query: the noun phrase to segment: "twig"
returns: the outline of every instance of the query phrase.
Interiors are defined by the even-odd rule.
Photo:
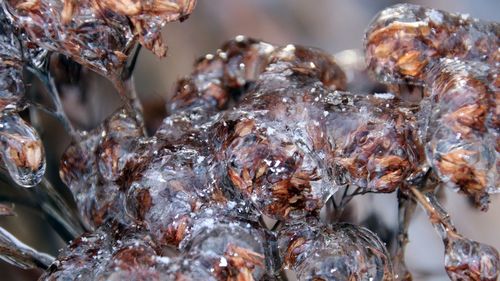
[[[25,244],[20,241],[4,228],[0,227],[0,258],[9,263],[16,266],[23,268],[23,269],[38,268],[45,270],[51,265],[55,258],[45,253],[39,252]]]
[[[47,112],[52,115],[59,120],[65,129],[75,141],[80,142],[80,135],[77,133],[66,114],[62,105],[57,87],[52,76],[49,71],[47,65],[46,69],[40,69],[31,67],[27,67],[44,85],[48,92],[55,107],[55,111],[45,110]]]

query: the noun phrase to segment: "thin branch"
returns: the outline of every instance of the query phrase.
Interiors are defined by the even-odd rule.
[[[4,228],[0,227],[0,258],[9,263],[13,265],[24,269],[39,268],[45,270],[51,265],[55,258],[45,253],[39,252],[25,244],[20,241]]]
[[[62,198],[47,180],[43,179],[41,184],[34,188],[28,191],[24,189],[26,196],[21,197],[19,196],[12,196],[0,195],[0,201],[14,203],[26,207],[35,211],[35,213],[42,215],[49,223],[56,232],[63,240],[68,241],[72,240],[80,235],[80,234],[89,229],[81,219],[80,215],[70,208]],[[0,181],[7,185],[13,185],[10,180],[10,178],[5,176],[5,173],[1,173]]]
[[[47,69],[41,69],[30,67],[27,68],[40,80],[47,90],[52,101],[55,107],[55,111],[44,110],[55,117],[63,126],[70,136],[78,142],[80,139],[80,135],[76,131],[65,113],[60,97],[58,89],[52,76],[49,71],[47,65]]]
[[[124,81],[129,80],[133,73],[135,69],[136,65],[140,52],[142,48],[142,45],[138,44],[137,45],[132,56],[132,58],[130,61],[129,65],[125,67],[122,73],[121,79]]]

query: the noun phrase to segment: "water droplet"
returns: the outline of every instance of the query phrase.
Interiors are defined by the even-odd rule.
[[[0,128],[0,148],[3,161],[13,180],[19,185],[26,187],[32,187],[38,184],[43,177],[46,165],[45,161],[44,150],[41,140],[36,131],[17,114],[3,115],[0,119],[0,124],[3,124]]]

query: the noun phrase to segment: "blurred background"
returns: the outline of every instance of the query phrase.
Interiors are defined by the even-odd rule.
[[[165,115],[165,105],[172,94],[174,82],[179,78],[191,72],[193,63],[197,57],[213,52],[225,41],[240,34],[250,36],[280,45],[291,43],[321,48],[332,54],[348,49],[361,49],[365,29],[376,13],[386,7],[401,2],[384,0],[352,0],[348,1],[332,0],[200,0],[195,11],[186,22],[169,24],[163,31],[169,49],[167,58],[160,60],[146,50],[142,50],[134,73],[137,91],[144,106],[150,131],[154,131]],[[91,129],[120,106],[120,100],[110,83],[101,77],[83,70],[84,79],[76,86],[70,83],[59,85],[65,109],[75,126],[81,129]],[[4,180],[0,189],[0,199],[15,198],[20,202],[15,205],[16,217],[0,217],[0,225],[12,232],[21,240],[39,250],[55,255],[66,244],[48,225],[37,209],[22,204],[24,199],[36,196],[32,190],[22,190]],[[425,214],[418,209],[410,229],[410,242],[407,252],[407,263],[411,271],[416,273],[415,280],[448,280],[443,268],[443,245],[429,223]],[[489,211],[485,213],[472,209],[464,198],[447,190],[444,204],[461,232],[469,238],[489,244],[500,250],[500,198],[493,198]],[[59,124],[52,117],[41,114],[40,123],[44,129],[41,133],[48,152],[48,176],[57,188],[69,199],[70,195],[58,178],[58,165],[60,156],[70,141]],[[474,17],[491,21],[500,21],[500,0],[461,0],[445,1],[429,0],[409,2],[454,12],[466,13]],[[394,226],[396,222],[397,206],[394,195],[378,195],[361,199],[364,203],[356,208],[355,216],[361,218],[375,209],[387,225]],[[0,261],[0,280],[36,280],[40,273],[33,270],[18,270]],[[33,80],[32,89],[39,89]],[[86,93],[82,99],[82,87]]]

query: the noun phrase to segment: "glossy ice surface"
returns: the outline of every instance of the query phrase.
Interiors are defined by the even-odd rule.
[[[160,30],[167,22],[185,18],[191,13],[197,1],[192,0],[170,1],[95,1],[91,0],[77,1],[65,1],[43,0],[32,1],[16,0],[9,0],[2,3],[3,9],[13,24],[27,34],[28,38],[42,48],[64,54],[104,75],[116,75],[126,60],[130,50],[137,38],[147,48],[161,56],[165,56],[166,48],[161,41]]]
[[[313,220],[304,221],[283,226],[279,233],[278,247],[281,259],[285,266],[295,270],[299,280],[394,280],[392,265],[387,249],[375,234],[364,228],[357,226],[343,223],[330,225],[323,224]]]
[[[178,81],[175,95],[168,106],[169,113],[153,137],[145,134],[140,110],[121,74],[130,50],[136,40],[159,55],[164,55],[165,49],[159,38],[159,28],[168,21],[184,19],[193,9],[195,1],[10,1],[2,2],[0,49],[0,75],[13,78],[2,80],[2,111],[0,133],[2,159],[14,180],[25,186],[35,185],[42,178],[45,165],[42,145],[35,131],[16,114],[22,107],[22,81],[20,75],[23,64],[42,72],[47,50],[64,54],[110,78],[128,103],[92,131],[80,133],[63,155],[60,168],[61,178],[70,189],[89,231],[76,239],[59,256],[41,280],[280,280],[284,268],[289,268],[302,280],[412,280],[404,264],[404,252],[409,221],[416,202],[424,208],[445,245],[445,268],[452,280],[495,280],[498,275],[499,259],[497,249],[462,237],[435,196],[439,186],[450,186],[468,195],[483,209],[487,208],[489,195],[498,191],[499,124],[498,119],[498,24],[481,22],[467,17],[405,4],[388,8],[375,18],[366,35],[366,55],[369,70],[388,88],[397,92],[357,94],[348,92],[346,76],[333,57],[318,49],[292,45],[279,46],[240,36],[226,43],[218,50],[197,60],[192,74]],[[399,192],[400,208],[398,241],[393,259],[377,235],[360,226],[337,222],[351,197],[366,193]],[[423,96],[409,99],[395,83],[412,84]],[[319,213],[334,206],[333,223],[328,223]],[[263,222],[265,216],[279,222],[270,229]]]
[[[365,36],[365,46],[366,58],[368,66],[380,80],[390,83],[401,82],[407,80],[411,83],[421,84],[425,78],[424,75],[428,64],[441,58],[455,58],[463,60],[477,60],[498,67],[500,60],[500,24],[493,22],[486,22],[464,15],[451,13],[410,4],[398,4],[382,11],[374,18]]]

